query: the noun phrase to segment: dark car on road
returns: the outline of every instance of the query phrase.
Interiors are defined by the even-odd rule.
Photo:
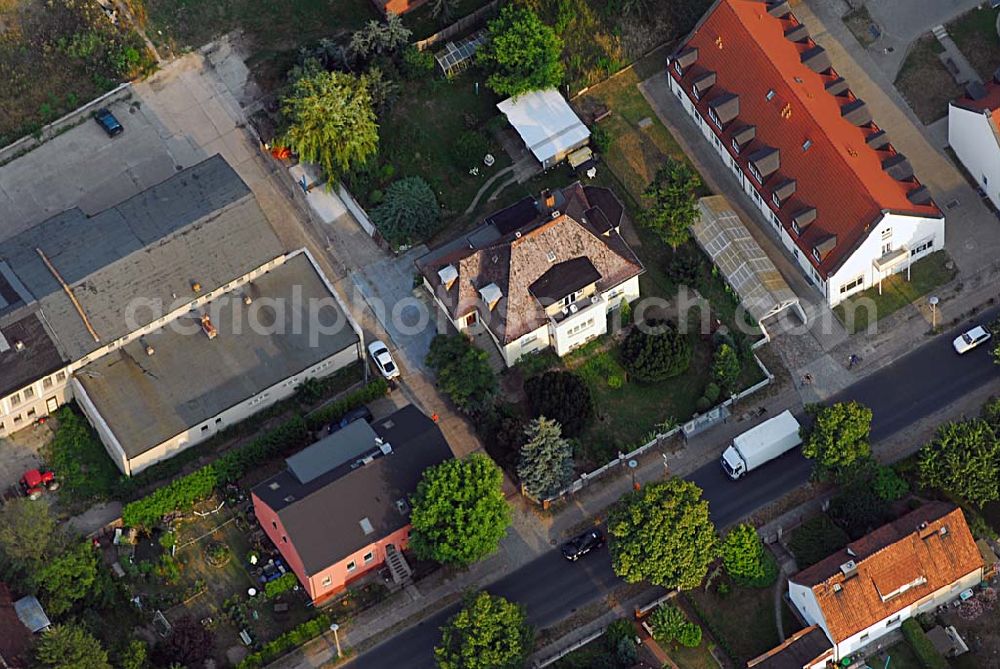
[[[327,428],[327,433],[331,434],[345,427],[352,422],[363,419],[370,424],[373,420],[373,416],[370,410],[367,406],[362,405],[346,413],[339,422],[331,423]]]
[[[575,561],[591,551],[602,547],[605,543],[605,537],[601,530],[595,528],[575,537],[565,544],[563,546],[561,550],[563,556],[570,561]]]
[[[125,130],[116,117],[106,108],[101,108],[94,113],[94,119],[107,134],[110,137],[114,137],[122,133]]]

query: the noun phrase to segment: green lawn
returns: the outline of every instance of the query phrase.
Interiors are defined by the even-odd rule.
[[[948,25],[947,30],[962,52],[985,82],[989,80],[1000,63],[1000,38],[995,27],[999,10],[983,6],[970,11]]]
[[[678,645],[674,648],[664,649],[680,669],[718,669],[719,665],[712,655],[707,644],[704,640],[697,648],[688,648]]]
[[[934,289],[950,282],[956,274],[953,264],[951,270],[947,266],[951,261],[945,251],[937,251],[914,263],[910,271],[910,280],[906,281],[906,271],[890,276],[882,281],[881,295],[878,286],[866,290],[849,298],[835,307],[834,312],[851,334],[864,331],[868,328],[870,322],[880,320],[926,295]]]
[[[888,665],[889,669],[923,669],[923,665],[919,660],[909,644],[904,639],[867,660],[869,666],[879,669],[886,666],[886,660],[888,659]]]
[[[352,177],[347,181],[352,192],[365,207],[373,207],[377,198],[374,191],[380,191],[394,179],[411,176],[420,176],[429,182],[437,194],[446,224],[465,220],[464,213],[480,188],[492,175],[510,165],[510,158],[493,137],[487,125],[498,123],[497,97],[481,84],[483,76],[476,70],[471,70],[450,81],[437,77],[406,83],[407,87],[387,116],[381,120],[379,162],[372,177]],[[488,150],[496,159],[491,168],[479,163],[479,175],[473,175],[455,159],[455,145],[462,132],[478,131],[486,140]],[[454,230],[442,234],[442,238],[450,237]]]
[[[774,647],[779,642],[774,611],[773,588],[754,589],[733,586],[728,594],[721,596],[714,591],[708,592],[701,588],[685,592],[683,596],[695,609],[704,624],[716,639],[722,650],[731,656],[738,666],[745,666],[746,662]]]
[[[947,114],[948,103],[964,93],[938,58],[938,54],[943,52],[943,48],[932,34],[928,33],[914,42],[896,78],[895,86],[907,101],[917,116],[924,124],[928,124]]]

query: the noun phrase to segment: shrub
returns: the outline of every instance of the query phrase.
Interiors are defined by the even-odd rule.
[[[625,328],[632,324],[633,316],[633,311],[631,303],[627,300],[623,300],[620,304],[619,313],[621,327]]]
[[[520,451],[526,440],[525,435],[526,421],[516,405],[506,402],[497,402],[486,411],[476,422],[476,428],[477,432],[483,440],[486,451],[501,467],[511,472],[516,468]]]
[[[97,435],[83,416],[70,406],[63,406],[56,414],[58,425],[52,440],[43,450],[46,462],[57,472],[61,485],[60,496],[76,501],[108,499],[118,493],[121,486],[122,475],[111,460]]]
[[[624,380],[622,376],[617,374],[613,374],[608,376],[607,381],[608,386],[613,389],[618,389],[622,388],[624,384]]]
[[[656,641],[665,645],[675,641],[686,647],[693,648],[700,645],[702,636],[702,630],[697,624],[689,621],[681,609],[674,605],[662,605],[651,614],[650,620],[653,630],[653,635]]]
[[[686,245],[681,247],[671,255],[670,260],[665,268],[665,273],[668,279],[677,286],[692,286],[697,283],[701,266],[701,262],[695,251],[690,250]]]
[[[262,649],[247,656],[237,665],[237,669],[259,669],[291,650],[323,634],[329,627],[331,621],[327,614],[321,614],[316,617],[290,630],[264,645]]]
[[[413,80],[417,80],[430,76],[434,71],[436,62],[431,52],[426,50],[422,51],[418,49],[414,46],[410,45],[403,50],[402,57],[402,72],[406,79]]]
[[[901,628],[904,636],[925,669],[946,669],[950,666],[946,659],[940,654],[928,638],[916,619],[910,618],[903,622]]]
[[[610,134],[604,126],[598,125],[592,129],[590,138],[591,143],[598,153],[605,154],[610,148],[613,140]]]
[[[723,344],[716,349],[713,357],[712,370],[712,377],[719,388],[728,392],[734,391],[741,371],[741,367],[739,359],[734,348],[727,344]]]
[[[634,665],[638,658],[638,651],[635,639],[635,628],[630,620],[622,618],[614,621],[607,627],[604,635],[605,646],[614,656],[620,665],[630,667]]]
[[[892,519],[885,501],[878,496],[864,477],[844,484],[839,494],[831,499],[828,513],[835,523],[843,529],[852,540],[859,539]]]
[[[703,413],[707,411],[711,408],[712,404],[710,400],[707,397],[703,396],[697,399],[695,403],[695,408],[699,413]]]
[[[633,329],[622,344],[621,351],[623,363],[632,376],[641,381],[650,382],[659,382],[685,372],[691,363],[692,349],[688,338],[672,329],[664,321],[650,321],[645,326]]]
[[[895,501],[902,498],[910,492],[909,484],[904,478],[899,475],[893,467],[880,465],[877,469],[872,483],[874,491],[880,499],[887,501]]]
[[[713,382],[707,385],[703,396],[712,404],[717,402],[721,394],[721,389],[719,385]]]
[[[788,546],[796,560],[797,565],[801,570],[822,560],[831,554],[841,549],[849,542],[849,538],[844,531],[835,524],[828,516],[821,514],[805,522],[798,528],[793,531]]]
[[[426,360],[428,366],[436,372],[438,386],[462,412],[473,415],[480,415],[490,407],[498,386],[497,378],[489,364],[487,352],[475,347],[464,335],[436,335],[432,341]]]
[[[579,375],[565,371],[551,371],[524,381],[524,388],[527,398],[533,409],[535,417],[544,416],[561,424],[563,436],[574,437],[580,434],[587,425],[593,414],[593,403],[589,387]]]
[[[294,588],[298,582],[296,575],[292,572],[287,572],[275,580],[266,583],[264,590],[266,597],[273,598],[278,596]]]

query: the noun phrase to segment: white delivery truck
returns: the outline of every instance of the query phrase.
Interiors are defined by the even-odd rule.
[[[800,424],[788,410],[735,437],[722,456],[721,463],[724,470],[731,479],[736,480],[765,463],[800,445],[802,441],[799,433]]]

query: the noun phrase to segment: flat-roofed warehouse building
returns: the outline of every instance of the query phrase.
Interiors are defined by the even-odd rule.
[[[221,429],[291,394],[304,377],[327,375],[362,357],[362,333],[307,250],[285,252],[248,187],[220,156],[212,157],[90,218],[74,208],[0,243],[0,328],[6,346],[0,346],[0,393],[0,435],[23,427],[75,397],[101,437],[116,464],[129,475],[209,437]],[[16,371],[17,383],[7,384],[8,370]]]

